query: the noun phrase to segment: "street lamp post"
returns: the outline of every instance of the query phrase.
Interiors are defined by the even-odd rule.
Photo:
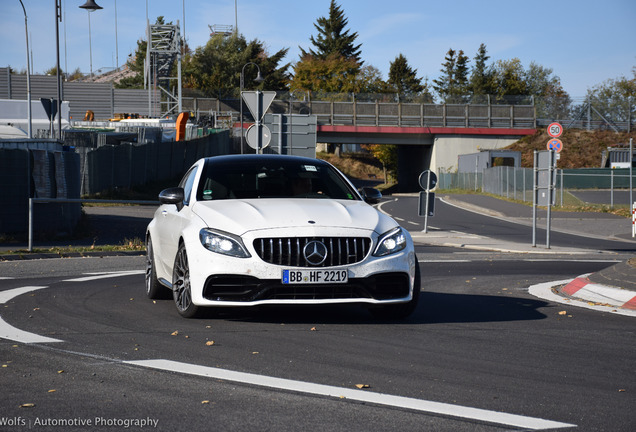
[[[118,1],[114,0],[115,24],[115,39],[116,49],[115,54],[116,60],[115,67],[116,65],[116,70],[119,71],[118,47],[118,37],[117,16],[117,2]]]
[[[241,138],[240,142],[241,150],[241,154],[243,154],[244,133],[243,126],[243,101],[242,96],[244,85],[244,75],[245,67],[251,64],[257,67],[257,76],[254,80],[254,82],[259,83],[265,81],[261,74],[260,67],[256,63],[252,62],[247,62],[242,68],[240,78],[240,93],[239,97],[240,107],[240,130]]]
[[[90,13],[96,10],[103,9],[102,7],[96,4],[94,0],[87,0],[86,3],[80,6],[79,7],[88,11],[89,38],[89,52],[90,70],[90,74],[91,78],[93,77],[92,62],[92,49],[91,34]]]
[[[57,92],[57,113],[58,133],[58,137],[61,141],[62,137],[62,131],[61,120],[62,114],[61,110],[63,94],[62,96],[62,86],[60,68],[60,61],[59,38],[59,23],[62,18],[61,9],[61,5],[60,0],[55,0],[56,26],[56,70]],[[53,132],[55,132],[55,128],[53,128]]]
[[[22,1],[23,0],[19,0],[23,9],[25,21],[26,46],[27,68],[27,99],[28,107],[27,105],[28,127],[28,138],[32,138],[32,116],[31,97],[30,74],[29,48],[27,16],[26,10]]]

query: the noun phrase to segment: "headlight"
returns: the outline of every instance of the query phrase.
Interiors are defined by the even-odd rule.
[[[398,252],[405,248],[407,243],[406,238],[401,228],[397,227],[381,236],[378,245],[375,250],[373,254],[375,256],[383,256]]]
[[[204,228],[199,232],[200,241],[205,248],[213,252],[240,258],[247,258],[251,257],[240,238],[231,234]]]

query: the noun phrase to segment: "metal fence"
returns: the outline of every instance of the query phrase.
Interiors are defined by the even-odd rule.
[[[486,169],[480,172],[442,173],[438,175],[438,190],[458,189],[484,192],[515,200],[533,202],[534,178],[534,170],[530,168],[520,168],[501,166]],[[556,182],[556,205],[563,205],[563,198],[566,191],[571,190],[599,190],[607,193],[609,205],[613,207],[617,204],[630,204],[628,199],[623,203],[614,198],[617,191],[629,191],[629,169],[591,169],[557,169]],[[632,174],[632,185],[636,183],[636,174]]]

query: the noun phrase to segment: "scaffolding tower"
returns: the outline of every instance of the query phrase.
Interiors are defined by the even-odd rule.
[[[157,24],[150,25],[147,21],[147,37],[148,41],[144,71],[144,84],[148,90],[149,117],[161,118],[180,113],[182,109],[181,55],[181,42],[179,22],[175,25]],[[170,76],[176,59],[177,65],[177,77]],[[170,85],[171,80],[177,80],[176,96]]]

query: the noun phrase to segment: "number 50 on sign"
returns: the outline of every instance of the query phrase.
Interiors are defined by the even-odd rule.
[[[561,136],[563,132],[563,129],[560,123],[554,122],[549,125],[547,129],[548,135],[553,138],[557,138]]]

